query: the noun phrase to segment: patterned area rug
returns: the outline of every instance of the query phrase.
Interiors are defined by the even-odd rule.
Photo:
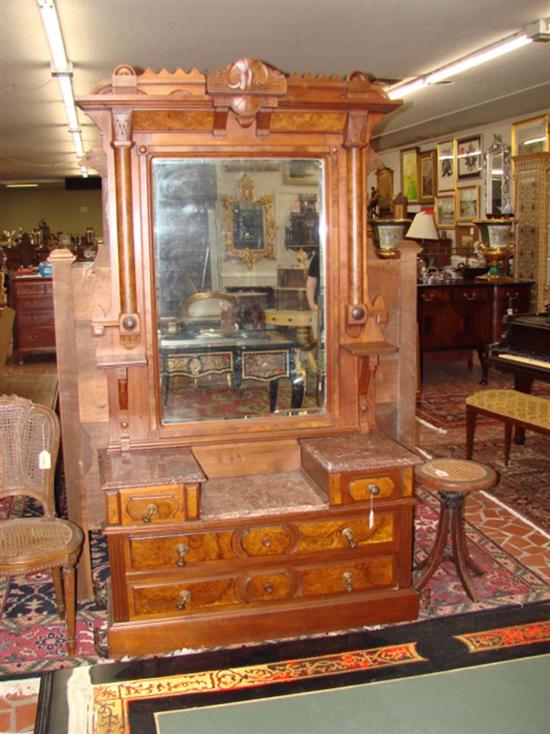
[[[0,586],[1,619],[0,677],[76,666],[81,664],[101,662],[94,647],[94,631],[106,627],[106,611],[94,602],[79,605],[77,619],[77,657],[67,657],[65,643],[65,625],[55,613],[53,586],[45,573],[18,578]],[[539,576],[496,545],[478,529],[467,523],[467,532],[472,555],[486,573],[475,581],[480,601],[475,604],[466,596],[452,564],[444,564],[435,574],[423,592],[420,616],[423,620],[511,605],[523,605],[550,598],[550,589]],[[420,488],[416,519],[416,542],[415,554],[417,562],[425,557],[432,545],[438,518],[438,498]],[[97,532],[92,534],[91,541],[94,580],[99,588],[106,583],[109,573],[105,538]]]

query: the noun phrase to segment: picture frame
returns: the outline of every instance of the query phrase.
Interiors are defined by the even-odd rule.
[[[414,202],[418,202],[420,197],[419,180],[419,165],[418,148],[417,147],[401,150],[401,190],[403,194],[407,199],[409,203]]]
[[[472,222],[480,217],[480,188],[478,184],[473,185],[461,187],[456,190],[456,214],[455,216],[456,222]]]
[[[476,234],[474,225],[458,225],[455,229],[455,250],[457,255],[468,257],[475,254],[474,245],[476,241]]]
[[[433,202],[436,194],[436,182],[437,162],[436,149],[428,151],[421,152],[419,158],[419,172],[420,200],[423,202]]]
[[[437,144],[436,148],[437,154],[437,193],[449,191],[454,191],[456,179],[455,173],[455,140],[447,140]]]
[[[289,185],[312,186],[319,185],[320,179],[320,169],[318,160],[298,159],[293,159],[283,164],[283,179],[285,184]]]
[[[454,193],[450,193],[435,197],[435,219],[437,227],[454,227],[455,223],[455,210],[456,202]]]
[[[530,153],[547,152],[550,150],[549,130],[549,115],[540,116],[519,121],[512,124],[512,156]]]
[[[481,175],[483,158],[482,155],[482,145],[481,136],[478,135],[456,140],[456,160],[457,178],[460,180],[478,177]]]

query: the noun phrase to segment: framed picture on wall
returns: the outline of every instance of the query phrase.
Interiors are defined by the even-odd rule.
[[[454,190],[455,184],[455,147],[454,140],[449,140],[437,144],[437,193]]]
[[[481,139],[480,135],[468,138],[457,140],[456,147],[456,162],[458,179],[464,179],[481,176],[482,160]]]
[[[437,227],[453,227],[455,224],[455,197],[454,193],[450,193],[439,196],[435,198],[435,218]]]
[[[420,201],[425,202],[433,201],[436,193],[436,176],[437,164],[436,151],[432,150],[420,153],[419,164]]]
[[[479,185],[472,185],[458,188],[456,192],[456,222],[471,222],[479,218],[480,200]]]
[[[401,189],[403,194],[409,202],[418,202],[420,197],[419,184],[418,148],[409,148],[401,151]]]
[[[468,257],[469,256],[474,255],[474,244],[476,240],[475,231],[475,225],[458,225],[455,230],[455,246],[456,254],[459,255]]]
[[[512,155],[520,155],[530,153],[545,152],[549,152],[549,115],[541,116],[520,121],[512,124]]]

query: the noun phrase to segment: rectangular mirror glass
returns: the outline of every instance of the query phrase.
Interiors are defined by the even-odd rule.
[[[324,163],[316,159],[282,159],[188,158],[154,158],[152,166],[153,227],[159,384],[161,419],[164,424],[223,419],[245,419],[268,416],[316,414],[325,412],[325,350]]]

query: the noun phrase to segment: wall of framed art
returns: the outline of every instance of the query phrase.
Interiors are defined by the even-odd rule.
[[[452,239],[453,263],[464,262],[475,265],[474,241],[477,233],[473,222],[488,215],[494,217],[513,214],[511,204],[514,198],[511,157],[529,153],[550,152],[550,110],[544,110],[519,118],[512,118],[477,128],[464,130],[419,142],[416,146],[377,152],[378,159],[394,171],[394,198],[401,192],[408,197],[408,215],[412,217],[417,211],[433,208],[436,224],[441,234]],[[373,174],[369,171],[369,184],[376,185]],[[504,162],[509,169],[509,174],[501,170]]]

